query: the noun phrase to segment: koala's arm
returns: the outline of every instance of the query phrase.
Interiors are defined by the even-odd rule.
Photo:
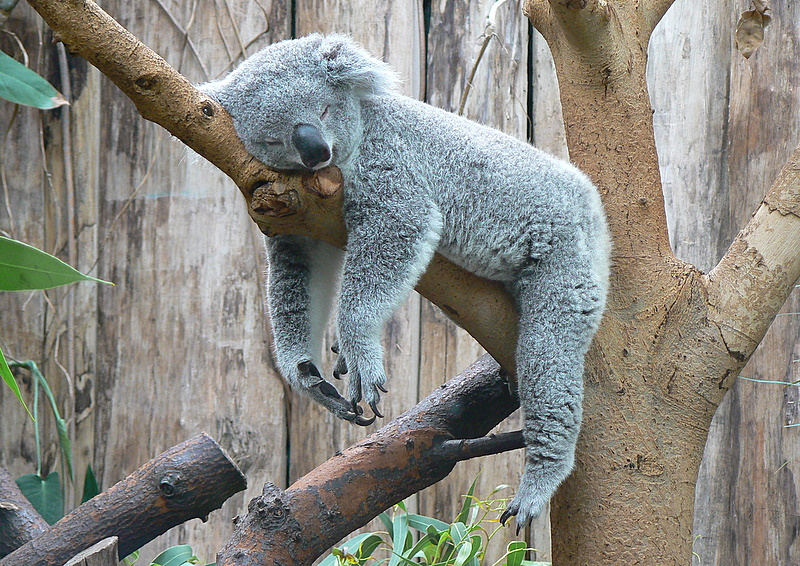
[[[386,170],[371,167],[366,175],[353,183],[360,188],[347,197],[343,211],[348,233],[347,249],[343,268],[337,321],[340,353],[346,361],[349,377],[348,395],[354,406],[363,398],[377,416],[382,416],[377,407],[386,380],[380,338],[384,324],[398,306],[405,300],[428,265],[438,244],[442,228],[441,215],[433,202],[426,198],[424,190],[398,191],[398,187],[409,187],[423,181],[401,168]]]
[[[284,235],[267,238],[266,243],[269,267],[268,284],[268,303],[272,324],[277,363],[280,371],[292,387],[309,396],[339,417],[365,425],[371,423],[355,413],[351,405],[337,391],[335,387],[322,378],[318,369],[322,346],[322,340],[334,298],[336,294],[343,253],[339,250],[325,243],[301,236]]]

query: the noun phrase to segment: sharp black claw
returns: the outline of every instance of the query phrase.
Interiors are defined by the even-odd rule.
[[[507,510],[505,510],[501,515],[499,519],[500,523],[504,525],[505,526],[508,521],[513,515]]]
[[[352,422],[357,425],[362,426],[368,426],[372,424],[376,419],[375,415],[371,418],[367,419],[360,415],[358,415]]]
[[[338,354],[340,353],[340,350],[338,341],[336,341],[331,345],[330,349],[333,353]]]
[[[373,412],[376,417],[383,418],[383,414],[378,410],[377,406],[377,402],[374,401],[369,403],[369,405],[371,408]]]
[[[338,380],[341,380],[340,373],[336,370],[334,370],[333,373],[333,377]]]
[[[321,381],[314,386],[319,388],[320,392],[329,397],[335,398],[339,398],[341,397],[338,391],[334,386],[329,383],[325,381]]]
[[[380,391],[384,393],[388,393],[388,390],[381,384],[376,384],[376,386]]]

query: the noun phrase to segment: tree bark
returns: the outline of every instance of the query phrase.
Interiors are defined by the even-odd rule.
[[[249,502],[247,515],[239,519],[233,536],[216,558],[219,566],[276,564],[297,566],[310,565],[338,541],[392,505],[444,478],[465,455],[452,445],[453,439],[482,437],[518,407],[518,402],[510,393],[507,376],[488,354],[441,387],[416,406],[370,436],[327,461],[283,491],[270,484],[265,485],[262,495]],[[519,447],[519,442],[511,442],[506,448]]]
[[[579,443],[576,469],[554,499],[552,514],[553,560],[560,566],[585,564],[589,555],[594,564],[644,563],[653,564],[688,564],[691,560],[693,501],[697,473],[713,412],[757,345],[800,274],[800,223],[797,212],[800,199],[796,152],[762,206],[717,267],[706,276],[693,266],[675,258],[668,244],[665,215],[646,79],[647,45],[652,30],[671,3],[667,0],[638,2],[610,1],[528,0],[526,13],[551,46],[557,72],[571,160],[591,176],[602,192],[614,242],[612,287],[606,316],[587,360],[584,422]]]
[[[246,488],[246,479],[211,437],[201,434],[164,452],[121,481],[77,508],[40,535],[0,560],[0,566],[50,566],[63,564],[77,553],[110,536],[117,536],[120,556],[124,557],[173,527],[193,518],[205,520],[209,513],[218,508],[232,495]]]
[[[26,543],[34,539],[50,527],[47,523],[24,496],[11,476],[5,468],[0,468],[0,559]]]

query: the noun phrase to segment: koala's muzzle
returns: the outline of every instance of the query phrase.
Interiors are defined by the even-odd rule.
[[[303,163],[308,169],[317,169],[328,164],[331,158],[331,149],[324,139],[319,129],[312,125],[306,124],[300,124],[296,126],[292,135],[292,143],[298,152]]]

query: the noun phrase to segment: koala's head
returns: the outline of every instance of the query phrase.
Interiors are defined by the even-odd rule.
[[[199,86],[200,90],[213,97],[233,116],[235,127],[247,150],[265,164],[276,169],[295,170],[314,170],[330,165],[343,165],[350,159],[362,135],[360,102],[367,97],[385,95],[395,90],[397,82],[396,75],[386,64],[373,57],[346,35],[315,35],[284,41],[269,46],[250,57],[223,79]]]

